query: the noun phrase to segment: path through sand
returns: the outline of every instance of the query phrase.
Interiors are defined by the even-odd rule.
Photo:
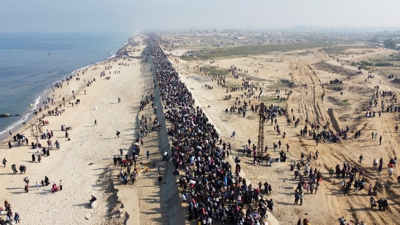
[[[398,134],[394,132],[394,125],[399,123],[395,113],[383,113],[381,117],[366,118],[362,109],[370,101],[375,86],[379,85],[381,91],[393,91],[398,94],[400,89],[385,78],[374,74],[375,78],[366,80],[366,73],[349,78],[345,76],[315,69],[312,65],[327,58],[321,54],[313,54],[314,58],[301,59],[288,57],[280,63],[269,64],[264,62],[261,69],[258,62],[263,57],[251,58],[217,59],[218,67],[222,72],[232,65],[248,71],[260,70],[258,74],[250,73],[244,75],[253,79],[256,86],[261,86],[266,90],[262,101],[266,104],[279,105],[289,110],[289,117],[293,116],[290,110],[294,109],[294,115],[301,118],[301,124],[296,128],[287,125],[285,116],[278,117],[278,123],[283,131],[287,133],[285,139],[274,131],[273,126],[268,123],[265,128],[266,145],[272,150],[272,143],[281,140],[283,145],[290,143],[290,151],[286,153],[286,147],[271,153],[274,158],[279,158],[278,152],[284,150],[288,157],[287,163],[274,163],[272,167],[254,166],[251,158],[245,157],[242,150],[248,139],[257,142],[258,122],[257,114],[249,112],[244,119],[241,115],[225,113],[225,109],[233,105],[233,101],[238,97],[255,105],[260,103],[260,101],[243,97],[240,91],[226,93],[225,88],[218,87],[212,76],[205,75],[192,65],[207,66],[208,61],[185,61],[171,56],[170,60],[181,73],[181,78],[189,88],[213,122],[221,131],[224,141],[233,143],[234,155],[239,155],[244,160],[242,167],[246,174],[246,178],[255,183],[268,181],[273,186],[273,194],[266,198],[272,198],[277,204],[273,213],[281,224],[293,224],[300,218],[308,218],[312,224],[335,224],[342,215],[349,221],[362,221],[373,224],[394,224],[400,209],[397,198],[398,194],[396,181],[397,171],[390,179],[386,167],[388,160],[398,154],[396,150],[400,139]],[[303,206],[293,206],[295,189],[297,182],[293,180],[294,176],[289,166],[291,160],[298,161],[301,153],[315,152],[318,148],[320,153],[319,160],[312,160],[311,167],[321,171],[324,178],[317,194],[306,194]],[[339,184],[341,179],[329,178],[328,169],[338,164],[342,166],[345,161],[364,169],[367,182],[364,190],[356,194],[352,190],[349,196],[344,196]],[[306,118],[313,123],[328,124],[329,129],[346,129],[346,125],[350,127],[349,139],[336,143],[328,142],[317,145],[311,137],[301,137],[299,131],[304,127]],[[369,209],[368,187],[370,183],[378,187],[378,198],[388,198],[390,209],[384,213]],[[276,100],[275,90],[282,88],[293,91],[287,101],[281,102]],[[381,174],[372,169],[373,158],[384,158],[384,169]],[[280,79],[287,79],[294,83],[293,88],[283,87],[276,84]],[[232,86],[236,84],[240,86],[241,79],[234,79],[227,74],[227,83]],[[371,140],[371,131],[383,136],[383,144],[379,145],[378,139]],[[337,78],[344,81],[342,85],[329,85],[329,81]],[[363,130],[362,138],[354,139],[355,130]],[[390,97],[379,97],[378,102],[383,100],[386,105],[390,104]],[[361,153],[365,157],[361,166],[357,160]],[[285,66],[290,71],[289,75],[280,74]],[[222,100],[226,94],[232,94],[232,99],[227,101]],[[237,135],[235,139],[230,139],[230,134],[235,130]],[[343,96],[336,91],[335,87],[343,89]],[[213,86],[213,89],[204,88],[205,84]],[[325,62],[337,65],[331,59]],[[371,110],[378,111],[381,104]],[[272,73],[271,66],[277,69]]]

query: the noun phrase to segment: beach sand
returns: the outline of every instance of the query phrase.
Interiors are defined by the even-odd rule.
[[[362,108],[371,98],[373,87],[379,85],[381,90],[399,92],[398,87],[379,74],[365,82],[367,72],[347,79],[347,75],[327,69],[330,65],[356,72],[357,68],[339,63],[334,59],[313,49],[305,54],[301,52],[276,52],[259,56],[221,58],[215,61],[205,60],[187,61],[170,56],[172,62],[200,106],[218,129],[224,141],[232,143],[232,156],[240,156],[242,160],[242,175],[255,186],[261,181],[271,183],[273,190],[271,196],[264,196],[275,201],[275,209],[269,217],[270,224],[294,224],[299,218],[308,218],[312,224],[336,224],[339,217],[343,216],[349,221],[362,221],[373,224],[395,224],[399,208],[396,197],[398,193],[395,179],[399,173],[395,170],[393,177],[388,176],[386,165],[389,157],[397,156],[399,139],[393,128],[398,123],[395,113],[384,113],[381,117],[365,118]],[[69,85],[64,84],[62,89],[56,89],[55,95],[71,98],[73,89],[81,104],[74,107],[67,105],[62,116],[45,116],[50,123],[42,129],[54,131],[53,144],[56,139],[61,143],[61,150],[52,150],[49,157],[43,157],[41,163],[31,161],[31,154],[38,152],[27,146],[15,146],[11,149],[7,149],[7,143],[3,143],[2,156],[8,160],[6,168],[0,168],[1,178],[0,185],[2,199],[7,199],[15,212],[19,212],[22,223],[37,224],[164,224],[165,209],[157,182],[158,173],[157,166],[164,166],[159,153],[158,132],[152,132],[145,138],[138,161],[139,176],[134,184],[123,185],[116,179],[121,166],[113,166],[113,157],[119,154],[119,148],[123,149],[125,154],[130,151],[137,135],[138,121],[143,116],[154,119],[151,106],[147,105],[143,111],[139,112],[140,100],[153,93],[153,78],[149,63],[132,57],[129,61],[120,59],[116,62],[107,62],[88,67],[84,75],[79,71],[81,81],[72,80]],[[255,105],[260,103],[275,104],[294,111],[293,115],[302,119],[302,123],[296,128],[286,125],[286,116],[278,117],[278,123],[286,134],[285,138],[277,134],[270,122],[265,125],[265,142],[273,158],[278,158],[282,149],[288,154],[287,163],[275,162],[272,167],[254,166],[251,159],[241,151],[249,138],[256,144],[258,132],[258,115],[248,110],[245,118],[237,114],[227,114],[223,111],[232,106],[236,96]],[[289,165],[292,160],[298,161],[301,153],[315,152],[318,148],[320,153],[319,160],[312,160],[311,167],[321,170],[324,178],[317,194],[306,194],[303,206],[293,206],[296,182]],[[259,87],[263,87],[263,96],[260,101],[241,97],[244,91],[226,92],[225,88],[218,87],[214,78],[199,71],[199,67],[206,67],[211,65],[225,72],[232,65],[251,72],[239,76],[250,78]],[[339,185],[340,179],[328,177],[327,169],[343,162],[351,162],[366,171],[366,188],[355,195],[351,190],[350,196],[344,196]],[[304,127],[304,118],[324,124],[329,121],[331,129],[351,127],[350,139],[337,143],[320,143],[317,147],[311,137],[300,137],[299,130]],[[378,198],[388,198],[390,208],[385,212],[369,211],[369,197],[366,190],[370,183],[378,186]],[[49,186],[41,187],[40,182],[47,175],[52,183],[62,180],[63,190],[52,194]],[[143,38],[135,37],[140,45],[136,46],[126,46],[128,50],[136,49],[130,56],[140,56],[145,47]],[[371,168],[373,158],[384,158],[384,168],[381,174]],[[287,101],[280,102],[277,97],[276,89],[293,92]],[[11,164],[27,166],[26,174],[12,174]],[[69,133],[72,141],[67,141],[59,127],[63,124],[74,127]],[[242,79],[235,79],[228,75],[227,84],[230,88],[241,85]],[[91,194],[98,198],[98,205],[94,210],[87,207]],[[323,89],[320,85],[334,79],[344,80],[342,85],[326,85]],[[383,136],[383,142],[380,146],[377,139],[371,139],[371,131]],[[282,140],[282,147],[276,152],[272,152],[272,143]],[[24,177],[29,177],[30,193],[24,192]],[[110,79],[100,78],[100,73],[110,64],[113,69],[105,70]],[[21,133],[29,137],[29,143],[34,141],[27,126]],[[353,138],[355,130],[364,130],[360,139]],[[376,51],[368,53],[368,57],[378,54],[391,54],[391,52]],[[190,50],[190,46],[181,51],[169,50],[177,55]],[[357,161],[361,152],[365,158],[361,166]],[[367,56],[354,54],[348,57],[362,59]],[[97,79],[90,87],[86,86],[87,80]],[[341,87],[345,94],[339,95],[337,87]],[[223,100],[227,94],[232,94],[231,100]],[[231,140],[230,135],[235,129],[236,137]],[[290,143],[290,151],[286,152],[285,144]],[[147,149],[151,155],[148,161],[145,155]],[[120,138],[115,137],[117,130],[121,132]],[[211,85],[213,89],[204,88],[204,84]],[[323,59],[325,64],[317,66]],[[57,97],[55,102],[60,102],[61,98]],[[45,146],[46,140],[39,140]],[[117,65],[122,62],[130,65]],[[36,190],[36,181],[40,187]],[[123,102],[118,103],[119,96]],[[300,86],[306,83],[307,87]]]
[[[30,145],[18,146],[14,143],[13,149],[8,149],[7,143],[3,143],[2,156],[7,159],[7,166],[0,169],[2,177],[0,184],[1,191],[1,199],[9,201],[14,211],[20,213],[22,224],[121,224],[129,217],[129,224],[139,224],[139,205],[145,211],[152,207],[138,201],[139,196],[143,198],[142,190],[137,191],[142,176],[141,172],[136,183],[130,187],[121,187],[114,175],[118,172],[119,166],[114,167],[112,158],[119,153],[120,148],[124,149],[125,155],[135,141],[135,127],[141,98],[148,84],[142,70],[145,65],[137,58],[106,61],[87,68],[84,74],[79,70],[80,81],[76,81],[74,77],[68,84],[64,83],[62,89],[55,89],[55,103],[60,103],[62,97],[71,98],[74,90],[77,98],[81,100],[81,104],[77,106],[66,104],[65,111],[61,116],[47,116],[43,119],[49,121],[49,125],[43,127],[44,131],[49,130],[54,131],[53,143],[58,140],[61,146],[61,150],[51,150],[49,157],[43,156],[41,163],[31,161],[31,154],[39,154]],[[45,176],[49,177],[51,184],[58,184],[62,180],[63,190],[55,193],[51,193],[51,185],[42,187],[40,183]],[[22,164],[28,168],[26,174],[13,174],[11,168],[12,163],[18,167]],[[34,141],[27,123],[22,131],[14,131],[14,134],[20,132],[29,138],[29,143]],[[63,123],[73,128],[69,133],[71,141],[67,141],[65,133],[59,129]],[[125,47],[138,50],[129,54],[133,56],[140,56],[146,45]],[[94,209],[89,208],[89,200],[92,194],[97,197],[98,206]],[[24,192],[24,176],[29,178],[29,193]],[[112,78],[107,80],[99,75],[103,71]],[[86,82],[96,79],[88,88]],[[39,140],[43,146],[47,146],[45,140]],[[120,138],[115,135],[117,130],[121,132]],[[141,42],[140,37],[135,37],[135,41]],[[113,66],[105,71],[105,66]],[[40,186],[36,190],[36,181]],[[118,97],[123,101],[118,103]],[[96,119],[97,125],[93,126]],[[54,105],[49,109],[55,109]]]
[[[389,158],[398,155],[397,148],[399,137],[394,131],[395,124],[398,124],[395,113],[383,113],[381,117],[366,118],[363,109],[371,98],[375,86],[380,85],[380,91],[393,91],[399,94],[399,89],[386,78],[375,72],[373,79],[367,79],[367,71],[363,70],[363,74],[354,76],[348,79],[346,74],[326,69],[317,69],[315,64],[322,61],[337,68],[344,68],[357,73],[357,68],[347,64],[343,66],[333,58],[314,49],[305,55],[294,52],[274,52],[270,54],[244,57],[219,58],[215,60],[187,60],[173,56],[169,57],[175,68],[180,71],[181,78],[222,135],[223,141],[232,143],[233,149],[232,155],[241,157],[245,177],[255,185],[266,181],[272,184],[272,194],[264,197],[275,201],[275,209],[272,213],[277,220],[269,224],[294,224],[299,219],[308,218],[311,224],[336,224],[339,217],[343,216],[349,221],[362,221],[373,224],[395,224],[398,211],[396,184],[396,168],[393,177],[388,176],[387,165]],[[278,116],[278,123],[286,137],[277,134],[270,122],[265,124],[265,143],[273,158],[279,158],[279,152],[283,150],[288,156],[286,163],[275,162],[272,167],[254,166],[252,157],[246,157],[242,150],[248,139],[257,145],[258,127],[258,116],[249,110],[244,118],[236,113],[225,113],[225,109],[233,106],[236,97],[256,105],[263,101],[267,106],[271,104],[278,105],[294,112],[289,114],[302,119],[302,123],[296,128],[286,125],[286,116]],[[311,150],[314,154],[317,149],[320,153],[318,160],[313,160],[310,166],[321,171],[324,178],[317,194],[306,194],[303,206],[294,206],[294,192],[298,182],[294,181],[294,173],[290,169],[290,161],[299,161],[301,152],[307,155]],[[240,73],[240,79],[234,79],[231,75],[227,75],[227,84],[230,89],[235,86],[241,86],[242,78],[251,78],[255,85],[263,88],[263,97],[259,100],[243,97],[244,90],[226,93],[226,89],[218,86],[215,78],[204,74],[199,68],[216,67],[220,74],[229,69],[231,64],[250,73]],[[342,167],[345,160],[365,171],[367,182],[363,191],[356,195],[352,186],[349,196],[344,196],[339,184],[342,179],[329,178],[328,169],[338,164]],[[320,143],[317,147],[311,137],[300,137],[299,132],[304,126],[305,118],[323,124],[330,121],[330,129],[350,127],[349,139],[338,143]],[[387,198],[390,206],[389,211],[381,212],[370,211],[368,191],[369,184],[378,186],[378,195],[376,199]],[[367,55],[350,55],[353,61],[384,54],[388,55],[393,52],[383,52],[379,49]],[[373,158],[384,159],[384,168],[381,174],[371,168]],[[294,91],[287,101],[279,102],[276,91],[281,90],[280,97],[286,97],[285,92]],[[371,140],[371,132],[377,132],[385,141],[379,146],[379,138]],[[275,153],[272,149],[272,144],[282,140],[282,146]],[[343,85],[329,85],[330,80],[343,80]],[[354,139],[355,130],[363,130],[362,138]],[[365,157],[361,165],[357,161],[361,153]],[[341,87],[345,94],[341,95],[335,87]],[[229,94],[233,95],[230,100],[222,100]],[[230,138],[232,131],[236,131],[236,138]],[[290,144],[290,151],[286,152],[286,143]],[[385,98],[385,105],[389,104],[389,98]],[[321,83],[329,83],[323,89]],[[209,90],[204,85],[214,86]],[[373,111],[378,111],[379,105]],[[307,83],[307,87],[300,86]]]

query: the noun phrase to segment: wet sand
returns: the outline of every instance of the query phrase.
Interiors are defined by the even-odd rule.
[[[80,81],[72,80],[61,89],[55,89],[56,103],[60,103],[63,95],[67,100],[64,113],[59,116],[47,116],[43,119],[49,121],[49,125],[43,127],[44,131],[49,130],[54,131],[53,144],[57,139],[61,146],[61,150],[51,150],[49,157],[43,156],[41,163],[31,161],[31,154],[39,155],[37,150],[33,150],[30,145],[17,146],[13,142],[13,148],[9,149],[7,144],[3,142],[2,157],[7,158],[7,166],[0,169],[2,177],[0,188],[4,191],[0,194],[3,200],[8,199],[14,211],[20,214],[22,222],[28,224],[102,224],[106,223],[119,224],[127,218],[126,212],[130,218],[139,218],[138,199],[124,191],[119,194],[114,188],[118,184],[112,175],[114,170],[112,157],[119,154],[120,147],[127,152],[134,141],[136,117],[143,91],[145,87],[145,79],[141,71],[143,65],[139,59],[131,58],[106,61],[90,67],[83,73],[79,71]],[[51,185],[41,187],[40,182],[45,176],[49,177],[50,182],[58,185],[61,179],[63,184],[63,190],[55,193],[51,193]],[[11,168],[12,163],[18,167],[22,164],[28,168],[26,174],[13,174]],[[68,102],[72,95],[72,91],[75,91],[76,98],[82,100],[80,105],[73,107]],[[59,129],[63,123],[73,128],[69,133],[71,141],[67,141],[65,133]],[[88,204],[91,194],[98,198],[98,206],[94,209],[89,208]],[[25,129],[13,133],[20,132],[29,138],[29,144],[34,140],[26,124]],[[29,194],[24,191],[24,177],[29,177]],[[140,56],[145,45],[131,47],[140,50],[130,54]],[[86,86],[87,80],[97,79],[90,86]],[[121,209],[121,203],[128,199],[125,209]],[[99,77],[102,71],[112,78]],[[116,138],[116,129],[121,132],[120,138]],[[45,140],[39,140],[43,146],[47,146]],[[137,219],[130,224],[139,224]],[[113,66],[106,71],[105,66]],[[36,181],[40,189],[36,190]],[[51,105],[50,110],[56,107]],[[122,101],[118,103],[119,96]],[[141,174],[137,180],[140,182]],[[96,119],[97,125],[93,126]],[[125,210],[133,210],[131,213]]]

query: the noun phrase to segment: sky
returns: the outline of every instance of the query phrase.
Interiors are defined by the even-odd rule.
[[[206,29],[267,29],[292,28],[299,25],[325,27],[380,27],[385,28],[400,27],[400,0],[394,0],[106,0],[34,0],[0,0],[0,32],[134,32],[148,30],[188,30],[195,26],[197,30]]]

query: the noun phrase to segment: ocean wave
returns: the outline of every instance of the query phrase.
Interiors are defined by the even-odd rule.
[[[28,120],[33,117],[33,110],[37,109],[40,105],[41,104],[40,99],[44,99],[48,96],[44,96],[49,93],[52,89],[46,88],[46,90],[39,96],[35,98],[31,108],[29,108],[29,112],[25,114],[19,119],[0,132],[0,135],[4,134],[4,133],[14,129],[19,126],[23,127],[22,126],[22,124]],[[106,59],[97,61],[96,63],[90,64],[87,65],[78,69],[74,70],[70,73],[73,76],[80,71],[81,71],[92,66],[97,65],[108,60],[116,57],[116,52],[117,54],[118,50],[126,46],[128,42],[124,44],[124,46],[118,49],[111,52],[110,51],[110,55],[111,56]],[[20,79],[21,80],[26,80],[26,78],[37,77],[50,73],[63,70],[64,69],[58,69],[56,70],[55,69],[45,72],[41,72],[33,74],[31,74],[25,77]],[[29,84],[23,84],[17,85],[11,88],[10,90],[15,88],[34,84],[43,82],[43,80],[39,80],[34,82],[30,82]],[[70,76],[65,76],[65,73],[63,79],[58,78],[56,78],[57,80],[51,83],[54,85],[54,84],[62,81],[63,80],[65,81],[65,78]]]
[[[91,66],[95,64],[90,64],[88,65],[87,65],[81,68],[75,70],[71,72],[71,75],[74,76],[75,75],[80,71],[90,67]]]
[[[32,112],[41,104],[40,100],[42,97],[45,98],[46,94],[48,91],[49,90],[45,90],[44,92],[34,99],[34,103],[33,103],[29,112],[22,116],[22,118],[13,123],[4,130],[0,132],[0,135],[4,134],[7,131],[11,130],[19,125],[20,125],[26,121],[31,117],[33,116],[33,114]]]
[[[76,74],[77,72],[85,69],[91,66],[96,65],[115,57],[117,50],[113,51],[117,47],[126,42],[126,38],[117,37],[110,43],[100,39],[99,43],[103,43],[102,46],[111,46],[113,47],[101,48],[101,53],[97,52],[98,47],[92,54],[85,54],[84,57],[70,57],[70,51],[79,53],[82,50],[77,48],[69,49],[65,49],[64,46],[55,45],[55,50],[51,50],[53,56],[59,55],[63,57],[52,57],[52,64],[47,64],[49,57],[36,60],[32,60],[28,58],[20,57],[15,58],[5,57],[7,59],[14,59],[6,62],[12,62],[25,63],[28,68],[33,68],[28,70],[14,71],[12,68],[20,65],[16,64],[10,64],[11,68],[1,67],[7,69],[13,72],[16,76],[9,76],[7,80],[2,79],[4,85],[3,92],[13,94],[11,101],[15,98],[18,99],[15,95],[15,90],[24,89],[23,97],[25,104],[21,107],[15,107],[14,115],[8,120],[1,124],[0,131],[0,140],[5,137],[10,129],[13,131],[20,128],[24,122],[30,121],[33,117],[32,111],[42,106],[42,100],[46,99],[47,95],[51,94],[54,87],[50,89],[50,84],[60,82],[66,78]],[[19,55],[19,51],[23,49],[31,49],[26,44],[21,48],[20,43],[15,43],[16,48],[11,50],[15,50]],[[89,51],[93,50],[92,40],[83,48]],[[86,43],[86,39],[77,39],[83,43]],[[46,42],[46,48],[53,45]],[[70,42],[71,37],[67,37],[66,41]],[[41,89],[38,97],[38,88]],[[37,51],[42,49],[38,48],[33,50]],[[35,65],[40,62],[40,67]],[[32,96],[30,98],[26,99],[26,96]],[[29,95],[29,93],[36,93],[33,95]],[[87,65],[80,69],[82,65]],[[21,116],[13,116],[18,114]],[[112,51],[109,56],[109,51]],[[78,47],[80,45],[73,45]],[[92,61],[93,59],[99,61]],[[65,54],[66,58],[62,55]]]
[[[35,110],[40,102],[40,98],[45,95],[47,91],[44,91],[44,93],[36,98],[34,101],[32,111]]]
[[[112,59],[116,57],[116,54],[111,55],[108,59],[107,57],[108,61],[110,59]]]
[[[28,120],[29,117],[33,115],[30,113],[25,114],[21,119],[20,119],[9,126],[4,130],[0,132],[0,136],[1,135],[7,131],[11,130],[19,125],[20,125],[27,120]]]

